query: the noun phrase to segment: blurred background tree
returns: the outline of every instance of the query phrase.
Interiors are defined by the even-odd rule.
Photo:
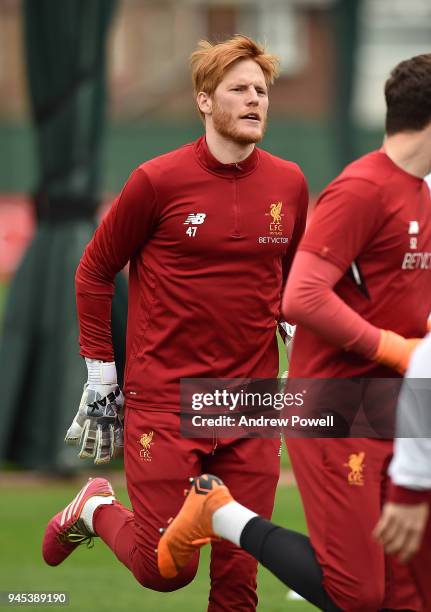
[[[37,2],[26,0],[23,5],[24,35],[30,99],[36,142],[36,157],[39,176],[33,201],[37,225],[34,237],[12,280],[5,315],[4,331],[0,348],[0,370],[2,374],[2,426],[0,430],[0,455],[25,467],[58,472],[70,471],[78,462],[75,450],[63,444],[64,433],[79,405],[81,381],[85,381],[85,365],[77,353],[77,328],[74,293],[74,273],[84,248],[95,230],[97,210],[100,204],[100,156],[105,114],[105,48],[107,31],[114,7],[114,0],[41,0]],[[113,305],[113,328],[124,336],[126,310],[126,280],[120,277]],[[117,356],[121,370],[124,359],[122,338]],[[122,298],[123,308],[117,309]]]

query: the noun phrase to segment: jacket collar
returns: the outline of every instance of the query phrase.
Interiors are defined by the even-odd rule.
[[[245,159],[237,163],[224,164],[217,160],[210,152],[204,135],[194,143],[194,148],[199,164],[205,169],[216,175],[227,178],[231,178],[235,177],[240,178],[249,174],[254,171],[258,164],[259,160],[259,152],[256,146],[250,155]]]

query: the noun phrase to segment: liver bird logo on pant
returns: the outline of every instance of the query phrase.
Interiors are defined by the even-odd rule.
[[[150,446],[151,446],[154,433],[152,430],[148,433],[143,433],[140,438],[139,443],[143,446],[139,453],[142,460],[151,461],[152,457],[150,451]]]
[[[364,481],[363,470],[365,466],[364,462],[365,456],[364,452],[350,454],[348,462],[343,465],[351,469],[348,475],[348,480],[349,484],[353,485],[364,486]]]

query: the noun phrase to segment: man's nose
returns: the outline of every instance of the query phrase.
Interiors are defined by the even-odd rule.
[[[248,92],[248,95],[247,104],[252,105],[257,105],[259,102],[259,97],[257,92],[254,88],[250,88]]]

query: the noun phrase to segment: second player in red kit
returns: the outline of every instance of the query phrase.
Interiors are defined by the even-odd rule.
[[[427,97],[431,92],[431,55],[414,57],[395,68],[385,87],[387,104],[386,137],[382,149],[364,156],[347,167],[321,195],[294,264],[283,303],[284,312],[298,321],[290,368],[291,377],[333,378],[342,377],[391,378],[405,372],[413,349],[427,333],[427,320],[431,310],[431,204],[429,188],[423,178],[430,170],[431,103]],[[409,569],[388,556],[371,536],[389,485],[386,470],[394,449],[391,439],[288,439],[289,452],[304,504],[311,541],[323,573],[323,585],[333,601],[343,610],[420,609]],[[375,413],[380,409],[379,400],[375,400]]]

